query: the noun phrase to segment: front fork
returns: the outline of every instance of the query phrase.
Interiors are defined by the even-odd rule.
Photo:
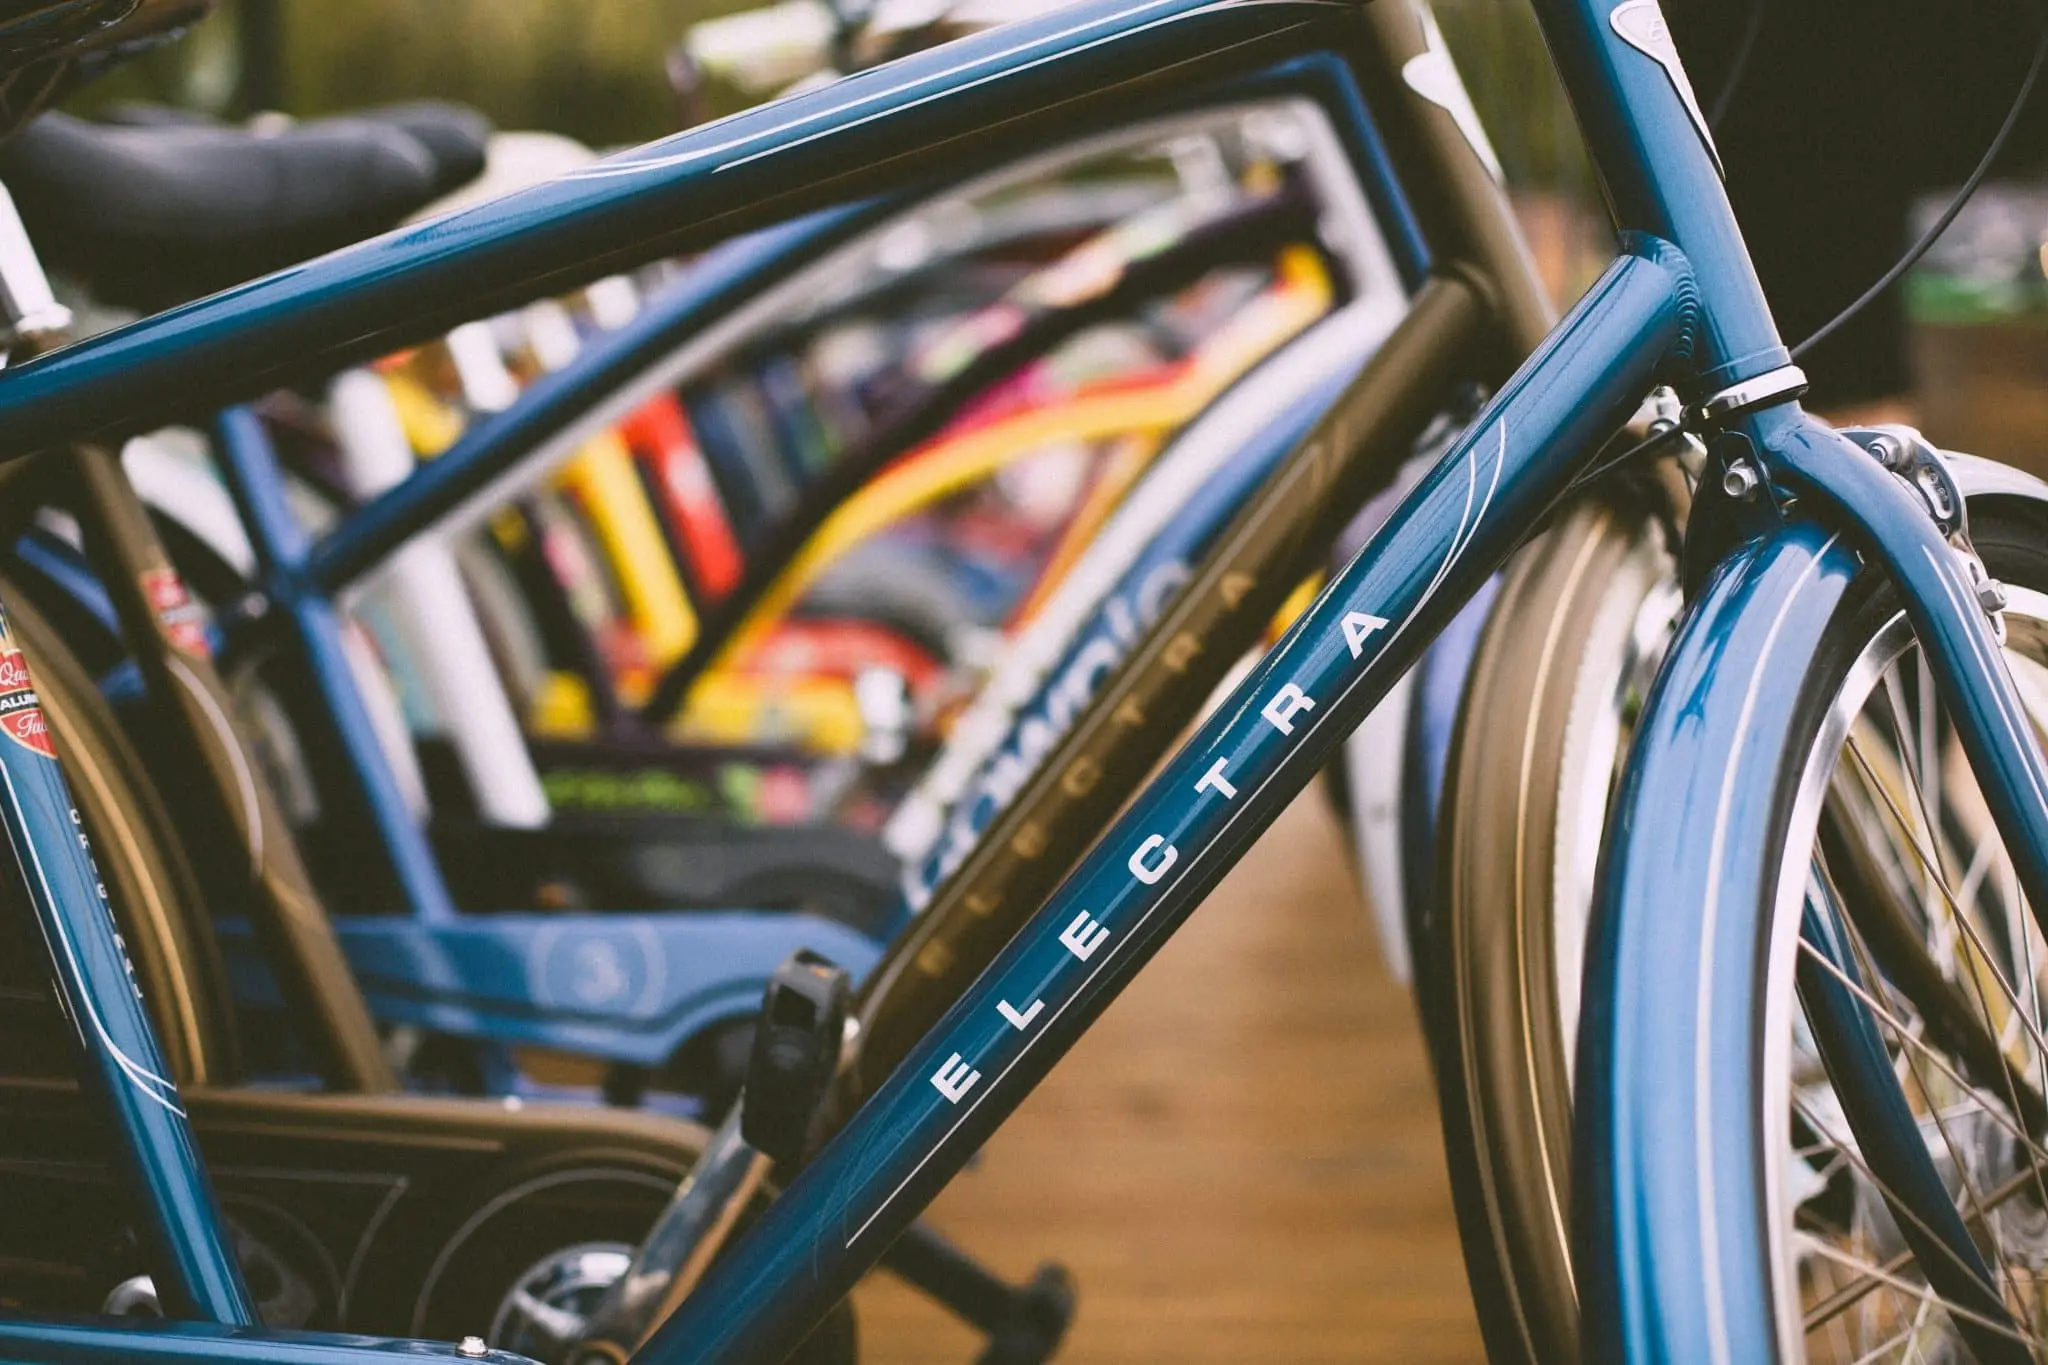
[[[2038,905],[2043,852],[2040,753],[2025,725],[1968,565],[1918,496],[1861,447],[1788,405],[1732,425],[1759,479],[1720,481],[1724,468],[1710,468],[1687,528],[1691,606],[1639,723],[1603,858],[1600,901],[1587,951],[1575,1116],[1575,1257],[1590,1359],[1796,1358],[1797,1338],[1781,1340],[1773,1299],[1790,1288],[1789,1267],[1769,1264],[1780,1209],[1729,1196],[1774,1182],[1789,1136],[1756,1122],[1757,1096],[1786,1082],[1770,1060],[1789,1033],[1790,980],[1765,979],[1792,964],[1799,906],[1773,903],[1779,860],[1763,856],[1788,816],[1773,803],[1802,734],[1800,682],[1819,664],[1818,647],[1856,575],[1881,567],[1895,580],[2025,886]],[[2037,494],[1987,481],[1987,468],[1972,461],[1960,492]],[[1799,498],[1802,514],[1787,523],[1773,495]]]
[[[1948,540],[1938,490],[1917,492],[1849,437],[1807,417],[1795,407],[1761,415],[1753,425],[1766,475],[1797,494],[1811,495],[1825,506],[1824,519],[1844,528],[1852,546],[1883,569],[1895,583],[1955,729],[2038,922],[2048,934],[2048,764],[2001,654],[1997,586],[1984,579],[1974,557]]]

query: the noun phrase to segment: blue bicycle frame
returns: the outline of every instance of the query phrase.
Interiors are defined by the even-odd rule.
[[[859,980],[904,921],[904,909],[896,907],[872,934],[812,913],[761,914],[742,907],[684,913],[459,913],[426,835],[398,790],[343,648],[335,601],[411,537],[438,531],[465,510],[502,501],[501,489],[646,398],[689,344],[861,232],[872,231],[904,205],[900,196],[819,211],[709,251],[618,331],[599,336],[565,368],[541,376],[521,401],[485,419],[441,456],[316,538],[309,538],[286,505],[281,465],[257,416],[246,408],[229,408],[211,423],[222,474],[240,510],[258,561],[262,614],[236,614],[228,629],[227,651],[281,646],[301,662],[319,703],[309,709],[331,776],[332,818],[363,832],[356,842],[368,883],[390,893],[376,903],[411,912],[333,915],[337,935],[378,1020],[488,1042],[481,1059],[493,1071],[491,1089],[514,1088],[520,1080],[501,1044],[538,1044],[658,1068],[705,1028],[749,1011],[772,970],[800,946],[821,952]],[[1178,94],[1157,112],[1283,95],[1310,97],[1331,120],[1408,284],[1425,269],[1421,240],[1354,79],[1342,60],[1320,53],[1194,95]],[[1181,578],[1146,591],[1159,597],[1185,579],[1186,565],[1216,536],[1236,502],[1294,446],[1305,413],[1231,460],[1232,484],[1203,494],[1127,578],[1134,585],[1152,579],[1169,560]],[[247,925],[220,923],[238,999],[264,1009],[279,1003]],[[571,979],[573,963],[590,960],[613,964],[608,993],[596,998]],[[1081,639],[1094,640],[1125,620],[1100,612]],[[962,816],[958,838],[972,839],[988,812]]]
[[[1798,411],[1784,350],[1726,204],[1716,152],[1654,0],[1539,0],[1538,11],[1621,225],[1623,254],[1370,544],[1103,837],[1096,850],[925,1041],[642,1350],[645,1360],[774,1359],[852,1283],[1097,1015],[1416,654],[1472,593],[1659,378],[1693,400],[1766,395],[1727,423],[1778,489],[1800,494],[1896,580],[2030,898],[2048,889],[2048,790],[2043,765],[1963,566],[1919,504],[1855,445]],[[1594,1298],[1613,1314],[1616,1353],[1676,1349],[1699,1321],[1659,1322],[1657,1295],[1637,1292]],[[1622,1187],[1595,1173],[1592,1239],[1643,1221],[1660,1186]],[[1625,1254],[1600,1263],[1612,1281],[1644,1283]],[[1727,1267],[1760,1293],[1766,1277],[1754,1258]],[[1761,1358],[1774,1342],[1735,1345],[1726,1359]],[[1619,905],[1617,918],[1656,915],[1646,900]],[[1753,1152],[1681,1155],[1734,1163]]]
[[[638,1354],[644,1361],[773,1360],[793,1348],[1045,1073],[1575,478],[1657,381],[1697,401],[1764,380],[1772,401],[1726,420],[1770,480],[1766,523],[1737,529],[1792,548],[1813,543],[1813,523],[1835,528],[1897,583],[2028,895],[2048,906],[2048,768],[2025,726],[1987,620],[1953,553],[1913,498],[1853,444],[1803,415],[1772,381],[1789,365],[1725,202],[1714,152],[1653,0],[1538,0],[1537,8],[1623,231],[1619,258],[1291,631],[1105,833],[1093,853],[902,1066],[773,1205]],[[966,143],[996,154],[1039,138],[1097,100],[1125,99],[1155,82],[1226,78],[1317,47],[1342,51],[1362,11],[1330,0],[1100,0],[960,43],[612,160],[548,185],[341,253],[46,358],[0,379],[0,437],[13,454],[98,432],[130,430],[270,384],[291,368],[332,368],[516,299],[912,177]],[[182,1123],[163,1105],[147,1116],[132,1095],[113,1109],[131,1166],[160,1175],[159,1264],[212,1267],[225,1286],[238,1283]],[[1619,1306],[1614,1332],[1639,1347],[1661,1329],[1655,1295],[1595,1287]],[[45,923],[109,934],[104,906],[80,885],[49,898]],[[233,1322],[247,1300],[185,1274],[190,1310]],[[1587,1198],[1617,1226],[1643,1218],[1634,1193],[1611,1186]],[[77,1344],[26,1334],[24,1358],[78,1358]],[[50,830],[7,810],[14,844],[44,850]],[[121,1004],[99,961],[82,979],[87,998]],[[101,1089],[115,1097],[141,1083],[109,1066]],[[251,1338],[246,1359],[302,1359]],[[122,1017],[145,1049],[148,1028],[131,998]],[[1657,917],[1647,897],[1620,906],[1619,918]],[[1671,845],[1690,850],[1702,832],[1666,830]],[[1611,1257],[1601,1274],[1626,1282],[1637,1272]],[[1761,1291],[1763,1271],[1751,1264],[1737,1292]],[[1777,531],[1778,492],[1800,499]]]
[[[1323,5],[1296,5],[1285,17],[1228,7],[1158,4],[1107,6],[1023,27],[841,83],[832,93],[729,120],[499,201],[302,266],[41,359],[0,380],[0,447],[12,456],[92,435],[111,436],[224,405],[296,373],[321,373],[439,331],[458,319],[817,208],[836,216],[779,231],[757,269],[770,275],[809,244],[857,225],[862,208],[843,209],[850,163],[875,168],[862,196],[947,174],[952,156],[977,165],[1069,131],[1079,120],[1128,118],[1130,100],[1249,77],[1293,56],[1343,47],[1338,13]],[[82,1071],[105,1099],[147,1215],[142,1221],[165,1302],[174,1312],[234,1325],[252,1317],[215,1206],[120,953],[83,846],[76,847],[70,876],[35,898],[68,1003],[95,1002],[82,1016],[111,1022],[81,1039]],[[475,491],[482,452],[392,494],[354,533],[309,547],[288,528],[275,501],[255,493],[241,510],[264,534],[271,585],[289,579],[331,591],[356,577],[404,539]],[[74,850],[61,780],[50,767],[40,798],[3,812],[18,850]],[[334,627],[315,602],[294,623],[317,634]],[[759,282],[742,269],[722,283],[741,292]],[[971,156],[958,146],[961,126],[980,129]],[[83,964],[56,952],[61,943],[87,944]],[[118,1333],[116,1352],[136,1358],[136,1338]],[[700,304],[708,317],[732,297],[715,293]]]

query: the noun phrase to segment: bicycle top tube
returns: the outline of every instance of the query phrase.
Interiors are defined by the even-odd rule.
[[[1127,114],[1135,97],[1227,80],[1359,35],[1358,6],[1343,0],[1088,0],[1069,9],[979,34],[577,169],[557,179],[360,244],[48,355],[0,378],[0,455],[16,455],[81,437],[128,431],[227,405],[296,376],[321,373],[445,332],[452,324],[847,199],[869,196],[1044,142],[1089,118]]]
[[[651,294],[642,312],[622,328],[597,338],[573,366],[540,376],[512,408],[479,421],[454,446],[303,549],[307,577],[325,592],[341,591],[401,542],[444,515],[462,516],[460,508],[492,505],[493,493],[564,453],[587,434],[635,409],[676,376],[694,372],[731,337],[746,337],[776,310],[792,306],[773,288],[799,288],[807,270],[844,241],[872,232],[892,214],[918,212],[908,195],[851,201],[732,240],[693,262],[683,276]],[[1376,217],[1388,224],[1395,271],[1411,289],[1427,274],[1429,251],[1398,184],[1396,171],[1345,58],[1319,51],[1195,92],[1192,107],[1169,101],[1134,124],[1128,116],[1078,138],[1065,130],[1054,149],[969,173],[968,178],[944,184],[943,195],[971,193],[976,185],[999,184],[1092,146],[1122,145],[1132,127],[1176,127],[1236,102],[1306,97],[1324,111],[1342,148],[1367,173],[1363,189]],[[1538,339],[1548,323],[1532,328]]]
[[[1676,376],[1689,398],[1708,394],[1791,363],[1755,274],[1726,195],[1719,156],[1657,0],[1534,0],[1534,10],[1577,118],[1612,212],[1621,228],[1644,231],[1678,245],[1690,265],[1701,305],[1691,360],[1696,376]]]

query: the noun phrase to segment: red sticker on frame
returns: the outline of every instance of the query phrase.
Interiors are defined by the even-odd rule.
[[[56,758],[52,737],[32,684],[26,663],[20,650],[9,647],[0,653],[0,729],[7,737],[48,758]]]
[[[146,570],[140,575],[140,583],[146,600],[161,624],[173,647],[190,656],[204,658],[212,657],[207,632],[208,613],[204,607],[192,599],[181,577],[173,568],[160,567]]]

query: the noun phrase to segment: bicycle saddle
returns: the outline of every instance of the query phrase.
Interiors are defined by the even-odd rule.
[[[54,111],[37,118],[0,149],[0,179],[12,192],[34,243],[47,263],[75,275],[104,303],[153,310],[239,282],[384,230],[481,169],[488,126],[480,117],[444,106],[412,105],[351,117],[313,120],[269,133],[193,120],[100,126]]]
[[[345,119],[390,125],[416,138],[435,161],[435,196],[456,190],[482,175],[487,163],[487,149],[494,130],[491,121],[474,108],[450,101],[416,100],[351,110]],[[98,114],[100,124],[136,128],[207,128],[226,131],[250,131],[195,110],[143,102],[119,102]]]

